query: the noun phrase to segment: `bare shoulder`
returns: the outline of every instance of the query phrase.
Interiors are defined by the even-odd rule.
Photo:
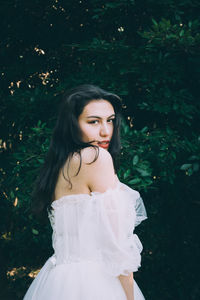
[[[87,185],[91,191],[96,191],[103,192],[109,188],[110,188],[114,187],[116,183],[116,179],[113,162],[112,157],[108,151],[104,149],[100,148],[96,149],[90,149],[93,147],[89,147],[84,149],[85,150],[81,153],[82,155],[82,171],[85,175],[85,179],[87,183]]]
[[[98,148],[92,147],[87,147],[83,149],[82,148],[80,155],[81,153],[81,158],[83,163],[85,164],[89,164],[93,161],[94,161],[98,154],[99,150]]]
[[[88,165],[92,167],[102,166],[105,164],[109,164],[112,166],[113,166],[113,162],[111,154],[106,150],[102,148],[98,147],[99,148],[90,147],[86,147],[88,148],[85,148],[81,151],[82,163]]]
[[[72,176],[78,172],[79,169],[80,173],[84,173],[84,171],[88,172],[89,170],[94,168],[103,167],[104,163],[108,164],[109,162],[112,167],[112,158],[109,152],[101,148],[97,147],[86,147],[79,152],[75,152],[65,163],[64,168],[66,170],[68,170],[69,174]]]

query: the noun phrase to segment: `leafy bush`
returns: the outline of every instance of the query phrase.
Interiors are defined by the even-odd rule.
[[[2,31],[1,72],[0,111],[1,135],[0,139],[1,163],[1,217],[0,221],[1,239],[0,257],[2,261],[0,270],[1,284],[5,292],[5,283],[12,294],[11,298],[20,299],[30,282],[29,271],[37,269],[42,266],[46,258],[52,253],[50,225],[41,223],[33,218],[28,208],[33,184],[48,147],[51,134],[55,121],[58,104],[64,90],[82,83],[92,83],[117,93],[122,97],[123,103],[122,150],[118,174],[121,181],[140,191],[146,205],[149,219],[137,229],[144,245],[142,269],[135,276],[147,299],[199,299],[200,294],[198,277],[199,241],[199,176],[200,150],[199,123],[200,107],[199,102],[200,38],[199,5],[198,1],[130,1],[126,0],[105,2],[100,0],[90,1],[37,1],[33,3],[15,0],[4,3],[0,18]],[[7,272],[15,268],[19,271],[13,281]]]

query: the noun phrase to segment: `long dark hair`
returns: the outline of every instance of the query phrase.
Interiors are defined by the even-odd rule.
[[[120,97],[112,93],[106,91],[94,85],[82,85],[70,90],[65,93],[60,108],[56,125],[55,126],[44,164],[36,181],[35,188],[33,192],[32,212],[37,215],[45,214],[50,207],[51,202],[53,201],[55,188],[59,173],[60,170],[62,170],[67,159],[72,157],[74,153],[78,153],[80,156],[80,162],[79,171],[81,166],[81,149],[93,145],[83,142],[81,138],[81,131],[79,127],[78,120],[79,115],[81,114],[85,106],[92,100],[104,99],[110,102],[114,109],[116,117],[115,117],[113,133],[108,152],[109,151],[113,159],[114,165],[116,169],[116,158],[120,151],[120,123],[121,101]],[[98,156],[98,149],[97,154]]]

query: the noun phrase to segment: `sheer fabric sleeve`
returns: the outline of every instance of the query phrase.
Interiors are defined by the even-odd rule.
[[[111,276],[127,275],[138,270],[141,264],[141,252],[143,247],[137,235],[133,233],[135,227],[143,220],[147,218],[145,207],[139,193],[122,184],[118,188],[111,190],[111,189],[104,193],[93,193],[93,194],[98,202],[99,210],[99,223],[100,245],[103,261],[105,265],[105,269]]]

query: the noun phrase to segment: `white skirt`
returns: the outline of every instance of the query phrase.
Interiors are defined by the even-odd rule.
[[[24,300],[127,300],[126,295],[118,277],[113,277],[106,273],[104,267],[99,262],[89,261],[82,261],[74,263],[66,264],[54,265],[51,256],[46,262],[36,277],[33,281],[24,297]],[[134,300],[145,300],[143,295],[134,279]]]

